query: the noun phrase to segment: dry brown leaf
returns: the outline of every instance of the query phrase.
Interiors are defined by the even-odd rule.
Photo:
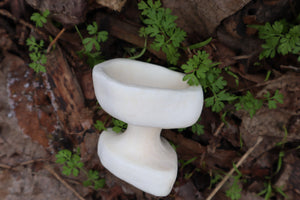
[[[296,74],[287,74],[275,80],[273,80],[266,86],[256,95],[261,98],[268,91],[272,94],[278,89],[282,93],[284,97],[284,101],[283,105],[279,104],[277,109],[270,109],[266,106],[262,107],[251,119],[248,113],[243,114],[240,130],[245,146],[249,147],[253,145],[258,137],[259,136],[264,136],[264,140],[262,144],[253,152],[252,157],[254,158],[260,155],[264,152],[269,150],[274,147],[275,144],[283,139],[285,133],[283,127],[287,127],[288,134],[287,141],[294,141],[300,139],[299,130],[295,129],[296,128],[291,129],[290,127],[297,126],[298,120],[291,121],[294,116],[299,116],[300,108],[300,76]]]
[[[206,0],[179,0],[175,1],[171,0],[162,0],[164,7],[170,8],[172,10],[172,14],[178,16],[177,22],[179,26],[189,33],[197,35],[201,37],[206,37],[214,32],[216,28],[221,22],[223,20],[229,16],[233,14],[245,6],[251,0],[242,0],[244,1],[236,0],[223,0],[225,1],[213,0],[208,1]]]

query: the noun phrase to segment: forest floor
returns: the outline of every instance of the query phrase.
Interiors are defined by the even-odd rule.
[[[259,24],[284,18],[290,19],[293,14],[300,10],[297,1],[278,0],[272,1],[259,0],[245,1],[235,6],[222,5],[214,10],[206,10],[206,17],[200,19],[191,11],[191,18],[187,20],[186,12],[182,5],[191,6],[191,1],[181,1],[177,4],[167,0],[163,1],[163,5],[172,9],[178,16],[178,23],[189,35],[184,45],[200,42],[212,35],[213,41],[199,50],[206,50],[213,61],[222,63],[218,66],[221,70],[230,65],[230,70],[240,78],[238,87],[234,78],[226,73],[221,73],[228,84],[228,89],[235,94],[244,94],[249,90],[259,99],[268,93],[274,94],[276,90],[283,95],[283,103],[271,110],[266,103],[251,117],[248,112],[235,110],[229,104],[224,108],[228,110],[225,123],[222,119],[223,112],[213,112],[210,108],[204,107],[199,124],[204,125],[204,134],[196,135],[190,127],[181,132],[177,130],[163,130],[161,135],[175,145],[179,161],[177,178],[171,193],[166,197],[156,197],[139,190],[114,176],[102,166],[97,155],[97,143],[100,131],[93,126],[97,120],[103,121],[106,127],[112,126],[112,118],[97,105],[92,83],[91,70],[86,60],[76,53],[82,49],[81,39],[74,26],[76,23],[83,36],[87,36],[86,24],[90,24],[94,21],[104,30],[108,31],[108,41],[101,43],[102,57],[106,59],[136,55],[143,48],[144,40],[137,31],[142,26],[136,0],[116,1],[110,5],[100,5],[93,1],[89,2],[78,0],[73,4],[54,2],[44,0],[38,7],[32,0],[20,1],[15,0],[9,1],[0,1],[0,200],[40,200],[53,199],[57,200],[76,199],[94,200],[135,199],[206,200],[224,179],[228,178],[212,198],[217,200],[228,199],[256,200],[271,199],[300,199],[300,66],[295,55],[278,55],[273,59],[258,60],[262,42],[255,31],[246,25]],[[62,149],[75,150],[80,147],[80,155],[86,169],[97,170],[101,178],[105,178],[105,186],[97,190],[81,185],[85,178],[83,172],[78,177],[62,175],[62,165],[56,163],[55,155]],[[47,53],[46,72],[37,73],[29,67],[30,60],[26,39],[33,36],[49,45],[58,34],[62,33],[57,39],[53,49]],[[146,53],[139,59],[164,66],[170,66],[163,52],[148,48]],[[30,17],[34,11],[49,9],[53,21],[48,20],[43,28],[36,28]],[[180,60],[178,65],[182,64],[197,51],[181,51],[184,58]],[[267,71],[271,72],[269,79],[265,80]],[[219,13],[215,20],[211,20],[214,13]],[[232,174],[226,177],[230,170],[234,170]],[[62,11],[65,5],[69,12]],[[237,171],[232,163],[238,164]]]

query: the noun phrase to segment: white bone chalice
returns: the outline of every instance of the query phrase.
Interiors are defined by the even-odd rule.
[[[193,125],[198,119],[201,113],[203,105],[203,94],[201,86],[190,86],[182,80],[184,74],[170,70],[160,66],[143,62],[127,59],[123,59],[117,58],[101,63],[95,66],[93,70],[93,81],[96,98],[103,109],[112,116],[127,123],[128,127],[124,133],[118,134],[109,129],[101,133],[98,144],[98,155],[103,165],[113,174],[121,179],[146,192],[156,196],[165,196],[169,194],[176,179],[177,173],[177,157],[176,153],[167,140],[160,136],[161,129],[181,128]]]

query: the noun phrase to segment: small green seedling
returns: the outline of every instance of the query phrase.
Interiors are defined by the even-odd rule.
[[[31,37],[27,38],[26,43],[26,44],[29,48],[30,53],[29,54],[30,60],[31,58],[32,63],[29,64],[29,67],[33,69],[36,72],[46,72],[45,64],[47,63],[47,59],[45,50],[43,49],[44,45],[44,41],[42,40],[41,39],[38,43],[36,40],[32,35]]]
[[[96,120],[96,124],[95,122],[94,126],[98,131],[108,130],[107,129],[102,121],[98,120]]]
[[[179,161],[181,164],[180,170],[181,170],[186,166],[194,162],[197,158],[198,157],[194,157],[186,161],[182,160],[179,160]]]
[[[259,109],[263,106],[264,102],[267,102],[268,106],[269,109],[273,109],[277,108],[277,104],[280,103],[282,104],[283,102],[283,95],[278,92],[280,91],[276,90],[273,96],[268,92],[264,95],[264,99],[257,99],[252,95],[250,91],[247,91],[246,95],[242,96],[239,97],[239,102],[238,102],[235,104],[236,110],[240,110],[243,109],[249,112],[251,119]]]
[[[90,186],[94,184],[94,187],[96,190],[100,188],[103,188],[105,184],[105,179],[100,179],[98,171],[90,170],[89,170],[87,174],[88,179],[82,183],[86,187]]]
[[[202,118],[199,118],[196,123],[191,126],[191,131],[195,134],[199,136],[204,134],[204,126],[200,124],[199,123],[201,119]],[[181,132],[187,128],[181,128],[177,130],[179,131],[180,132]]]
[[[108,37],[108,33],[105,31],[99,31],[98,33],[98,26],[96,22],[93,22],[93,23],[87,26],[87,28],[89,35],[93,36],[92,37],[88,37],[83,39],[82,43],[84,44],[84,49],[85,47],[86,52],[91,52],[94,47],[97,51],[100,51],[100,42],[102,42],[106,41]]]
[[[27,37],[26,44],[29,48],[30,53],[29,54],[30,60],[31,58],[32,63],[29,64],[29,67],[33,69],[34,71],[38,73],[41,72],[46,72],[45,64],[47,63],[46,50],[42,48],[44,48],[44,42],[45,41],[41,40],[38,42],[35,40],[37,39],[32,36],[28,38]],[[41,13],[43,14],[37,13],[33,13],[30,19],[36,23],[36,27],[43,27],[43,25],[47,22],[47,18],[50,13],[48,9]]]
[[[161,7],[161,3],[159,0],[154,2],[151,0],[147,0],[147,2],[141,1],[138,5],[138,9],[142,11],[141,15],[143,16],[142,21],[146,26],[140,29],[140,35],[144,37],[150,37],[154,38],[154,40],[150,47],[159,52],[160,49],[166,54],[168,62],[172,64],[176,65],[179,58],[180,54],[178,50],[180,46],[181,42],[183,42],[186,36],[186,32],[179,28],[175,22],[177,16],[172,15],[170,9],[166,9]]]
[[[283,95],[278,92],[280,91],[276,90],[274,95],[273,96],[272,98],[269,92],[268,92],[264,95],[265,99],[265,101],[267,101],[269,109],[276,109],[277,107],[277,105],[278,103],[283,104]]]
[[[112,118],[114,119],[112,119],[113,126],[112,130],[117,133],[119,133],[123,131],[127,128],[127,123],[124,122],[117,119]]]
[[[259,193],[257,194],[260,196],[265,195],[264,198],[265,200],[269,200],[271,198],[272,194],[272,185],[270,181],[266,182],[268,183],[264,183],[265,189],[263,190]]]
[[[223,179],[223,176],[219,173],[215,173],[211,176],[213,178],[210,179],[210,183],[209,188],[210,190],[213,186],[214,185],[219,182],[219,181]]]
[[[232,200],[237,200],[241,198],[242,187],[241,187],[239,183],[240,183],[242,176],[241,172],[239,171],[235,165],[234,163],[233,166],[237,174],[238,175],[233,176],[233,182],[229,189],[227,190],[226,191],[226,196],[230,198]]]
[[[239,97],[239,102],[235,104],[235,106],[236,110],[240,110],[243,109],[249,112],[251,119],[255,114],[263,105],[263,100],[255,98],[250,91],[247,91],[246,95],[242,96]]]
[[[236,100],[237,98],[236,96],[229,93],[224,90],[225,86],[227,86],[227,83],[221,75],[222,70],[216,67],[220,63],[213,63],[209,58],[209,54],[204,51],[197,51],[197,54],[187,61],[187,63],[181,66],[186,74],[183,79],[185,81],[190,85],[201,85],[206,93],[209,89],[214,95],[205,99],[205,107],[211,107],[213,112],[220,112],[225,106],[224,102],[230,102]]]
[[[280,171],[282,167],[284,155],[285,155],[284,148],[285,145],[287,141],[288,132],[285,126],[283,126],[284,134],[284,136],[282,140],[275,145],[281,148],[280,152],[279,150],[277,165],[275,172],[270,176],[266,177],[266,181],[267,180],[264,184],[265,185],[265,189],[261,191],[258,195],[260,196],[264,195],[264,199],[267,200],[271,199],[271,197],[272,197],[277,193],[283,196],[285,200],[286,199],[289,199],[287,195],[283,192],[283,186],[280,187],[272,185],[272,178],[274,178]]]
[[[264,195],[264,200],[270,200],[275,194],[276,193],[277,193],[283,196],[285,200],[286,199],[289,199],[287,195],[283,192],[283,186],[279,187],[273,187],[271,181],[269,180],[268,182],[264,183],[265,189],[258,193],[259,197],[260,196]]]
[[[179,162],[181,165],[180,170],[182,171],[184,168],[185,167],[190,164],[192,163],[196,160],[197,160],[198,157],[194,157],[186,161],[184,160],[179,160]],[[190,172],[184,174],[184,178],[187,180],[189,180],[193,175],[196,171],[199,171],[199,168],[196,168]]]
[[[83,55],[87,56],[87,63],[88,63],[90,67],[94,67],[94,66],[99,63],[104,61],[101,55],[101,47],[100,42],[105,42],[108,38],[108,32],[106,31],[98,31],[98,26],[96,22],[93,22],[93,23],[87,26],[87,30],[90,37],[83,38],[77,26],[75,26],[75,28],[80,37],[82,41],[83,46],[84,46],[82,50],[78,52],[82,57]]]
[[[127,123],[124,122],[120,120],[113,118],[112,117],[112,121],[113,125],[112,130],[117,133],[119,133],[125,130],[126,130],[127,126]],[[95,128],[99,131],[107,130],[107,128],[105,127],[103,122],[98,120],[96,120],[96,123],[94,125]]]
[[[209,58],[209,54],[205,51],[197,51],[196,55],[195,55],[187,61],[187,63],[182,65],[181,67],[187,75],[185,75],[183,79],[185,82],[186,80],[189,85],[195,85],[195,86],[200,85],[206,90],[211,84],[209,83],[216,79],[215,75],[216,76],[218,76],[221,72],[222,71],[217,68],[212,68],[220,63],[213,63],[213,61]],[[227,84],[223,81],[221,81],[221,84]],[[210,78],[207,77],[209,76]]]
[[[75,177],[79,175],[80,172],[82,172],[87,176],[87,180],[83,182],[84,187],[85,186],[89,186],[93,185],[95,189],[103,188],[105,184],[105,179],[100,179],[98,171],[90,170],[87,172],[84,168],[84,164],[81,160],[80,155],[80,151],[78,148],[76,153],[72,153],[70,150],[64,149],[65,150],[60,150],[56,155],[56,163],[63,165],[62,170],[62,174],[69,176],[71,175],[75,176]]]
[[[204,126],[200,124],[196,123],[193,125],[192,124],[192,128],[191,128],[193,133],[199,136],[204,134]]]
[[[63,169],[62,173],[65,175],[69,176],[69,175],[73,174],[73,176],[78,176],[80,170],[84,165],[80,160],[80,156],[76,153],[77,154],[72,154],[72,152],[66,149],[64,150],[59,151],[55,158],[57,158],[56,163],[62,164],[63,165]]]
[[[274,175],[278,174],[280,171],[282,166],[282,162],[285,155],[284,148],[285,145],[287,141],[288,133],[288,132],[285,126],[283,126],[284,134],[284,136],[282,140],[276,144],[277,147],[278,145],[281,149],[278,155],[278,159],[276,171],[275,171]]]
[[[298,24],[294,25],[289,23],[285,20],[275,21],[272,25],[268,22],[264,25],[251,25],[251,27],[258,29],[259,34],[259,38],[265,40],[265,42],[262,46],[263,50],[259,55],[259,59],[268,58],[274,58],[277,53],[284,55],[290,53],[298,55],[298,60],[300,63],[300,55],[299,57],[300,49],[300,25]]]
[[[40,15],[40,13],[33,13],[31,17],[30,18],[31,20],[35,22],[36,26],[37,27],[41,27],[39,28],[43,27],[44,24],[47,23],[47,18],[50,13],[50,11],[48,10],[43,11]]]
[[[225,106],[225,102],[231,102],[237,99],[237,97],[236,96],[229,93],[224,90],[221,91],[217,93],[214,93],[214,95],[205,99],[205,106],[207,107],[211,107],[212,111],[215,112],[220,112]]]

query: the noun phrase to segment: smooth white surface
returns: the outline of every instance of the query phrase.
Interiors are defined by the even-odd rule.
[[[182,81],[184,74],[173,71],[157,65],[126,59],[113,59],[96,65],[93,70],[93,80],[96,97],[103,109],[114,117],[128,123],[143,126],[159,127],[167,129],[172,128],[181,128],[193,125],[198,119],[202,110],[203,102],[203,94],[201,86],[190,86],[185,82]]]
[[[98,143],[98,154],[103,165],[105,167],[112,173],[121,179],[146,192],[156,196],[165,196],[169,194],[176,179],[177,173],[177,157],[176,153],[170,145],[165,139],[160,137],[160,133],[161,129],[155,128],[140,127],[134,126],[129,126],[127,130],[124,133],[120,134],[115,133],[110,129],[106,131],[102,132]]]
[[[177,157],[176,153],[168,142],[164,139],[160,137],[161,128],[177,128],[188,127],[195,123],[198,119],[202,110],[203,102],[203,94],[201,86],[189,86],[186,82],[182,81],[184,74],[173,71],[160,66],[133,60],[125,59],[113,59],[94,66],[93,72],[93,80],[96,97],[99,103],[104,110],[114,117],[128,123],[128,128],[123,134],[116,134],[110,129],[101,133],[98,144],[98,155],[103,165],[116,176],[142,190],[151,194],[158,196],[165,196],[169,194],[176,179],[177,173]]]

